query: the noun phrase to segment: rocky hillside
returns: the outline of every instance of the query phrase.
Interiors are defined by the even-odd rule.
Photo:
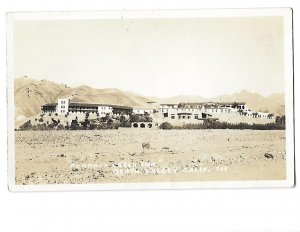
[[[246,102],[247,104],[252,110],[257,111],[267,111],[273,113],[280,114],[284,114],[284,112],[285,98],[283,93],[279,93],[273,94],[267,97],[262,96],[256,93],[252,93],[248,91],[244,90],[240,92],[230,95],[221,95],[215,98],[209,100],[214,101],[239,101]]]
[[[26,118],[40,113],[40,107],[44,104],[57,102],[57,98],[68,97],[75,102],[83,102],[102,103],[124,105],[134,107],[141,107],[147,105],[147,102],[152,101],[152,99],[134,93],[122,91],[117,89],[96,89],[86,86],[82,86],[71,88],[63,84],[59,84],[45,80],[36,80],[28,78],[19,78],[15,80],[15,121],[22,121]]]

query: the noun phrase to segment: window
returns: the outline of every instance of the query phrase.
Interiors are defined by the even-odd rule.
[[[187,119],[190,119],[190,116],[187,116]]]
[[[171,114],[171,119],[175,119],[175,115],[173,114]]]
[[[196,115],[195,114],[194,119],[198,119],[198,115]]]

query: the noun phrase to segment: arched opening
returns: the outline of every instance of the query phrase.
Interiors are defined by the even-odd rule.
[[[148,125],[148,128],[152,128],[152,124],[150,122]]]
[[[138,128],[138,124],[136,123],[134,123],[133,126],[134,128]]]
[[[141,123],[140,126],[140,128],[145,128],[145,124],[143,123]]]

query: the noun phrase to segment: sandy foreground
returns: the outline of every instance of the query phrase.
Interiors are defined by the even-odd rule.
[[[160,130],[132,129],[128,129],[93,131],[16,131],[16,184],[69,184],[92,183],[110,183],[174,181],[178,182],[186,181],[259,180],[282,180],[286,178],[285,146],[285,131],[224,130]]]

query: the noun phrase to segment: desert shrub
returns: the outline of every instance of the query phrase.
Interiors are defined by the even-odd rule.
[[[65,129],[68,130],[70,129],[69,122],[66,122],[66,124]]]
[[[31,120],[29,120],[27,121],[18,128],[21,130],[28,130],[32,128]]]
[[[110,119],[110,115],[108,114],[106,114],[105,117],[101,117],[101,121],[100,119],[101,122],[106,122]]]
[[[152,122],[153,120],[149,115],[147,112],[146,114],[142,115],[136,115],[134,114],[130,115],[130,119],[129,117],[130,122]]]
[[[124,115],[121,115],[119,119],[119,120],[121,123],[126,121],[126,119]]]
[[[118,122],[114,122],[110,124],[108,124],[110,130],[111,129],[118,129],[120,127],[120,123]]]
[[[130,128],[131,127],[131,123],[128,119],[128,121],[122,122],[120,123],[120,127],[126,127]]]
[[[80,122],[82,129],[88,129],[89,125],[90,125],[90,121],[86,118],[83,122]]]
[[[205,123],[189,124],[185,124],[181,126],[174,126],[173,129],[237,129],[242,130],[246,129],[257,130],[283,130],[285,129],[285,125],[280,124],[276,123],[260,124],[256,124],[240,123],[234,124],[226,122],[225,122],[213,121],[215,122]]]
[[[72,120],[70,127],[72,129],[70,130],[75,130],[79,128],[79,124],[77,120],[78,119]]]
[[[58,125],[59,124],[59,120],[58,122],[59,118],[58,120],[56,120],[53,118],[51,118],[52,122],[53,123],[49,124],[49,126],[54,127]]]
[[[139,122],[140,118],[139,115],[132,114],[134,115],[130,115],[130,122]]]
[[[107,123],[109,126],[113,124],[114,121],[112,119],[108,119],[107,122]]]
[[[173,128],[173,127],[170,123],[166,122],[162,123],[159,127],[161,129],[167,129],[168,130]]]
[[[41,117],[39,120],[39,122],[43,122],[45,120]]]
[[[52,113],[49,113],[48,116],[52,116]]]
[[[51,128],[47,127],[48,126],[44,123],[42,124],[38,124],[33,126],[32,129],[32,130],[37,131],[41,131],[48,130]]]
[[[144,115],[144,121],[147,122],[151,122],[154,120],[149,116],[148,112],[147,115]]]
[[[281,116],[277,116],[275,120],[275,123],[285,125],[285,115]]]
[[[97,124],[93,123],[91,123],[89,127],[90,130],[94,130],[97,129]]]
[[[62,130],[66,128],[61,124],[60,123],[57,127],[57,130]]]
[[[102,130],[109,129],[109,126],[105,123],[101,123],[97,124],[96,130],[97,129],[98,130]]]

